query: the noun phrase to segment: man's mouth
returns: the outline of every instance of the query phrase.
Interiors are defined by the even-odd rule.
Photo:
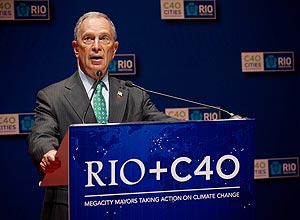
[[[97,61],[101,61],[99,60],[104,59],[100,56],[91,56],[90,59]]]

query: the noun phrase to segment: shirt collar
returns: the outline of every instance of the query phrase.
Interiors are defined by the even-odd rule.
[[[94,88],[92,88],[93,85],[95,81],[94,79],[83,73],[83,72],[80,68],[78,69],[79,75],[82,81],[86,91],[89,96],[91,92]],[[109,91],[108,74],[105,74],[105,75],[101,81],[103,82],[105,86],[104,88],[108,91]]]

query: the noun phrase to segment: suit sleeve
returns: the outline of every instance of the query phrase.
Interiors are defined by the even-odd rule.
[[[43,155],[50,150],[57,149],[59,145],[60,139],[60,135],[59,133],[57,120],[52,106],[50,94],[49,94],[44,90],[40,90],[37,95],[35,113],[35,121],[32,130],[31,134],[28,136],[29,152],[35,163],[37,167],[42,159]]]

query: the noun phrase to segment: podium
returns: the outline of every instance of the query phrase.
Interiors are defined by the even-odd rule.
[[[254,219],[254,193],[253,189],[254,181],[253,171],[254,163],[253,153],[254,145],[254,119],[240,120],[196,121],[178,122],[129,123],[100,125],[70,125],[67,138],[58,153],[61,157],[63,169],[56,171],[49,176],[46,175],[44,184],[49,185],[54,178],[54,185],[59,185],[60,177],[69,177],[62,180],[62,185],[68,181],[69,189],[69,219],[74,220],[109,219],[122,220],[136,219],[151,220],[207,219],[214,220],[220,219],[243,220]]]

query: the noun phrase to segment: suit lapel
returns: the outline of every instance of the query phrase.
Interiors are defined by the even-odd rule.
[[[124,87],[122,88],[120,81],[114,78],[110,77],[109,78],[110,87],[109,102],[109,122],[114,123],[121,123],[125,113],[126,105],[128,97],[128,92]]]
[[[86,115],[84,119],[83,117],[86,110],[89,104],[89,99],[86,92],[78,72],[75,72],[66,82],[64,95],[67,100],[78,117],[81,122],[90,123],[96,123],[96,119],[93,111],[91,106],[90,106]]]

